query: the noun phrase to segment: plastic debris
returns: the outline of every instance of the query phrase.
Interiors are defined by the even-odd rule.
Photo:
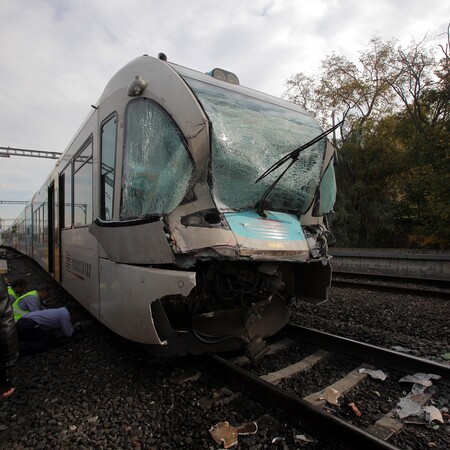
[[[424,412],[424,416],[426,421],[430,423],[431,422],[435,420],[444,423],[442,414],[441,413],[437,407],[431,405],[430,406],[426,406],[422,408]]]
[[[421,405],[418,403],[408,398],[401,398],[396,407],[400,409],[397,412],[399,419],[403,419],[410,416],[417,416],[420,414],[421,410]]]
[[[371,378],[375,379],[379,379],[383,381],[387,378],[387,376],[383,371],[379,370],[375,370],[363,368],[359,368],[359,373],[363,373],[368,374]]]
[[[400,346],[392,346],[391,348],[395,351],[403,353],[408,353],[412,351],[413,350]]]
[[[275,445],[283,445],[285,441],[285,438],[280,437],[276,437],[272,439],[271,443]]]
[[[308,443],[312,443],[315,442],[313,438],[310,436],[306,434],[302,434],[300,435],[295,435],[294,438],[295,442],[299,444],[302,447],[308,444]]]
[[[408,375],[400,379],[399,382],[408,382],[421,385],[427,387],[431,386],[433,384],[431,380],[432,379],[436,379],[436,380],[441,378],[441,376],[433,374],[417,373],[413,375]]]
[[[358,408],[355,404],[356,403],[352,402],[347,405],[352,409],[353,413],[354,412],[356,416],[361,417],[362,415],[362,414]]]
[[[341,396],[340,392],[335,389],[329,387],[327,388],[326,388],[322,395],[321,394],[320,399],[324,399],[329,403],[335,405],[339,405],[339,403],[337,399]]]
[[[220,422],[213,426],[209,431],[211,435],[217,444],[223,443],[225,449],[227,449],[237,445],[238,441],[238,437],[237,432],[235,427],[229,425],[229,422],[225,421],[226,422]]]
[[[400,399],[399,403],[397,405],[398,410],[397,412],[399,419],[405,419],[411,416],[417,416],[415,417],[404,421],[407,423],[423,424],[430,423],[436,421],[444,423],[443,416],[439,409],[432,405],[426,406],[422,406],[418,403],[410,398],[405,397]]]

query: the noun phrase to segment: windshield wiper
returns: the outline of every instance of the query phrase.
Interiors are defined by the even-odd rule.
[[[256,203],[256,212],[262,217],[267,217],[264,211],[266,198],[284,175],[298,159],[301,152],[306,149],[315,144],[342,125],[343,121],[342,121],[332,127],[283,157],[275,163],[260,176],[255,182],[256,184],[274,171],[280,167],[291,158],[290,163],[265,192],[260,200]]]

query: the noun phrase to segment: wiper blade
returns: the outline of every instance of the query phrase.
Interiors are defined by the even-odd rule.
[[[315,144],[342,125],[343,120],[332,127],[283,157],[275,163],[260,176],[255,182],[256,184],[263,179],[271,173],[280,167],[286,162],[291,159],[290,163],[265,192],[261,199],[257,202],[256,209],[258,214],[263,217],[267,217],[264,212],[265,202],[267,197],[283,176],[298,159],[301,152],[305,150],[311,146]]]

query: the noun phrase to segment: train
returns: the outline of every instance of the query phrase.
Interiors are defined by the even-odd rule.
[[[289,303],[295,298],[319,304],[327,299],[332,273],[328,244],[333,237],[330,226],[336,194],[335,167],[337,151],[315,118],[300,106],[241,85],[235,73],[219,68],[204,73],[170,62],[163,53],[155,57],[144,55],[133,59],[114,75],[61,156],[47,179],[3,237],[3,243],[33,258],[96,319],[124,338],[143,344],[154,354],[169,356],[243,350],[254,356],[262,352],[268,339],[289,323]]]

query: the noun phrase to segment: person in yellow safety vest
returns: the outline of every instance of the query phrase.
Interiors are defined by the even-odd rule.
[[[0,274],[0,401],[12,395],[15,389],[11,381],[12,371],[17,361],[19,354],[19,346],[17,332],[13,317],[12,305],[4,278]]]
[[[31,312],[40,310],[44,309],[41,302],[47,299],[50,288],[49,286],[43,286],[37,290],[30,291],[17,298],[13,304],[14,318],[16,322],[21,318]]]
[[[11,304],[13,304],[17,299],[19,297],[24,293],[27,283],[24,279],[21,278],[14,280],[12,284],[7,288]]]

